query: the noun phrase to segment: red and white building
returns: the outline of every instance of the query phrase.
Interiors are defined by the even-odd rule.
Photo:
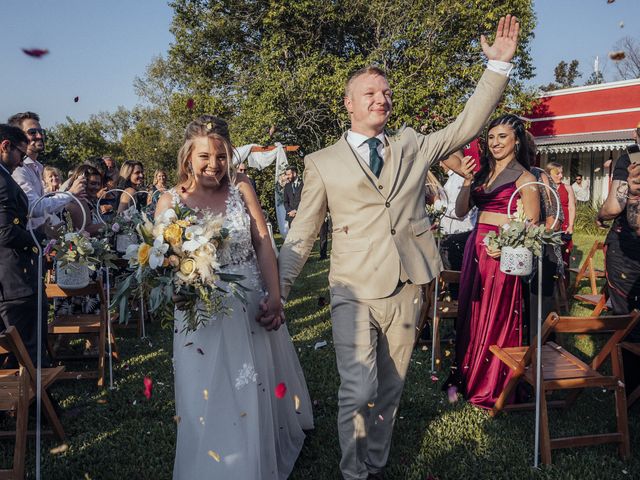
[[[539,165],[544,166],[547,162],[554,161],[562,164],[566,183],[571,184],[578,173],[590,183],[591,202],[595,205],[602,203],[608,192],[610,174],[618,158],[633,141],[632,133],[640,121],[640,79],[635,79],[546,92],[540,96],[540,102],[525,119],[530,122],[530,131],[536,139]]]

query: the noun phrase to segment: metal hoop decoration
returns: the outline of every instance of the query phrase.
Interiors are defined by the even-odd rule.
[[[556,191],[551,187],[543,182],[537,181],[532,181],[524,184],[517,188],[512,194],[509,200],[507,208],[507,215],[509,219],[516,218],[511,212],[512,203],[514,199],[516,194],[523,188],[527,186],[534,185],[540,185],[546,188],[551,191],[555,198],[556,202],[556,213],[554,221],[551,227],[552,231],[557,224],[559,220],[560,214],[560,200],[558,195]]]
[[[536,395],[535,404],[536,408],[535,419],[534,460],[534,468],[538,468],[539,462],[540,415],[541,393],[540,389],[541,377],[541,342],[542,320],[542,270],[543,268],[542,255],[538,256],[538,270],[537,274],[538,278],[537,313],[536,372]],[[507,215],[510,219],[515,218],[511,214],[511,208],[513,200],[520,189],[526,186],[533,185],[540,185],[546,188],[552,192],[556,201],[556,215],[551,228],[553,230],[559,221],[560,211],[560,200],[558,194],[551,186],[539,181],[529,182],[522,185],[515,190],[510,197],[507,209]]]
[[[132,195],[124,189],[114,188],[103,193],[98,200],[96,204],[96,209],[98,218],[102,223],[106,225],[106,223],[102,216],[99,208],[102,200],[106,197],[107,194],[114,192],[120,192],[125,194],[130,197],[137,210],[137,204],[135,199],[133,195]]]
[[[43,199],[56,195],[64,195],[68,196],[79,205],[82,213],[82,226],[79,231],[83,231],[86,226],[86,214],[82,204],[76,196],[69,192],[52,192],[39,197],[30,208],[28,214],[28,229],[38,251],[38,299],[37,326],[37,351],[36,374],[36,475],[36,479],[40,480],[41,476],[41,416],[42,380],[42,353],[41,349],[42,341],[42,316],[43,290],[43,284],[41,280],[43,277],[43,252],[42,248],[33,232],[33,224],[29,225],[29,221],[32,220],[34,210]]]

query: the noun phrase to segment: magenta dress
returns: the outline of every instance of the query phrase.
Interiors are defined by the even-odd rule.
[[[458,316],[457,323],[456,354],[457,370],[452,377],[470,403],[483,408],[492,408],[507,382],[509,369],[489,351],[490,346],[495,344],[503,347],[521,346],[522,342],[522,295],[520,277],[508,275],[501,272],[499,259],[493,259],[487,254],[483,239],[488,232],[499,230],[496,226],[478,223],[468,240],[465,249],[461,275]],[[480,211],[493,212],[506,214],[509,199],[517,187],[514,182],[500,186],[490,193],[485,193],[482,187],[476,188],[472,193],[473,201]]]

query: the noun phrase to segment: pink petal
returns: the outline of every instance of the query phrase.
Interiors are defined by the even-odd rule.
[[[279,383],[275,388],[274,392],[277,399],[283,399],[287,391],[287,387],[286,387],[285,383]]]
[[[48,54],[50,52],[46,49],[36,49],[38,48],[30,49],[24,49],[23,47],[22,51],[27,55],[36,58],[40,58],[43,56]]]

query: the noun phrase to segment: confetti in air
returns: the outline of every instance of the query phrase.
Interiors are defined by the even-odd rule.
[[[212,450],[209,450],[207,454],[217,462],[220,462],[221,460],[221,459],[220,455],[216,452]]]
[[[144,385],[144,396],[149,400],[151,399],[153,387],[153,382],[151,378],[145,376],[143,381]]]
[[[624,51],[616,51],[614,52],[609,52],[609,55],[608,55],[611,60],[618,61],[624,60],[626,56]]]
[[[79,96],[75,96],[74,98],[74,102],[77,103],[79,102]]]
[[[209,390],[205,389],[203,391],[203,397],[205,401],[208,400],[209,394],[208,396],[208,391]]]
[[[432,381],[433,383],[434,381],[434,383],[438,381],[438,377],[434,374],[430,377]]]
[[[285,383],[279,383],[275,388],[274,392],[276,397],[279,399],[285,398],[284,397],[287,391],[287,387],[286,387]]]
[[[195,103],[193,98],[189,98],[186,103],[186,105],[187,109],[191,110],[195,107],[194,106]]]
[[[27,55],[36,58],[41,58],[46,55],[49,54],[49,50],[45,49],[36,49],[38,48],[30,49],[24,49],[23,47],[22,51]]]

